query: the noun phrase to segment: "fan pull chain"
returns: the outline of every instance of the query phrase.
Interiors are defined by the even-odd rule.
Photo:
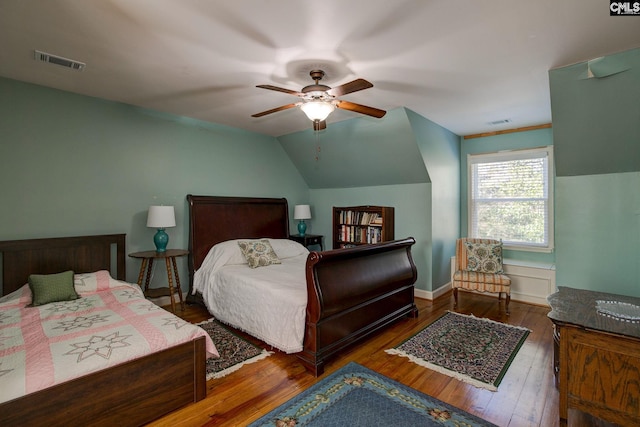
[[[320,149],[319,138],[319,131],[315,130],[317,131],[314,131],[316,139],[315,157],[315,161],[319,161],[320,157],[321,147]]]

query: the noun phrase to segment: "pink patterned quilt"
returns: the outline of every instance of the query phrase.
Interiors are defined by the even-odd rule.
[[[207,357],[219,355],[210,337],[204,330],[181,319],[145,299],[143,293],[137,285],[115,280],[106,270],[93,273],[74,276],[76,291],[82,298],[71,301],[51,303],[35,307],[27,307],[31,302],[31,291],[27,285],[0,299],[0,402],[4,402],[84,375],[116,365],[204,336],[206,340]]]

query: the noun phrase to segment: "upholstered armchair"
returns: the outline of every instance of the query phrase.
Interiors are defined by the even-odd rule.
[[[510,291],[511,279],[504,274],[502,266],[502,245],[501,241],[490,239],[462,238],[456,241],[456,252],[455,269],[451,278],[454,297],[454,307],[458,307],[458,289],[481,292],[497,293],[500,301],[503,292],[506,296],[505,311],[509,314]]]

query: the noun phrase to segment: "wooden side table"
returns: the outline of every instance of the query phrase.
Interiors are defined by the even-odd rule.
[[[145,278],[144,291],[145,296],[153,298],[170,295],[172,310],[175,314],[176,310],[174,294],[175,293],[172,275],[172,267],[182,311],[185,309],[183,297],[176,262],[176,258],[188,255],[189,251],[180,249],[169,249],[164,252],[148,251],[138,252],[129,254],[130,257],[141,259],[142,261],[137,283],[142,289],[142,284],[143,278]],[[149,289],[149,286],[154,260],[163,258],[165,261],[168,280],[168,288],[155,288]]]
[[[319,245],[322,252],[323,250],[323,236],[321,235],[305,234],[303,237],[298,234],[293,234],[295,235],[290,235],[290,239],[295,241],[301,244],[306,247],[313,245]]]

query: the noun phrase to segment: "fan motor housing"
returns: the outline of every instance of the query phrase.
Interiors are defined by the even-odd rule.
[[[301,91],[302,93],[317,92],[325,92],[332,88],[329,87],[329,86],[317,84],[313,84],[315,85],[309,85],[304,87]]]
[[[301,90],[302,93],[317,92],[325,92],[331,89],[331,87],[324,85],[319,84],[319,81],[325,76],[325,72],[321,70],[311,70],[309,74],[312,79],[314,80],[315,84],[306,86]]]

